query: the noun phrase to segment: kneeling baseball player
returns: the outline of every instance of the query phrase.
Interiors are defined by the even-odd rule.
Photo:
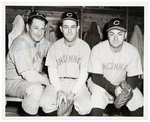
[[[143,116],[143,97],[141,91],[137,88],[138,82],[138,75],[142,75],[142,70],[140,57],[138,53],[137,49],[130,44],[125,41],[127,37],[126,23],[121,19],[117,18],[110,20],[108,24],[107,35],[108,33],[108,40],[107,40],[96,45],[92,50],[90,59],[89,64],[89,68],[88,70],[91,74],[91,79],[89,79],[88,84],[89,87],[92,95],[92,106],[91,115],[94,116],[103,116],[104,111],[106,107],[109,103],[114,103],[115,107],[118,109],[125,105],[127,106],[130,112],[129,116]]]
[[[90,52],[90,48],[88,44],[84,41],[78,38],[79,24],[79,22],[77,14],[73,12],[69,11],[64,13],[63,13],[61,17],[61,24],[60,29],[63,34],[64,37],[56,41],[49,49],[46,61],[46,65],[48,66],[48,70],[51,84],[53,86],[49,92],[50,94],[51,92],[51,100],[49,104],[51,104],[51,108],[53,111],[57,111],[57,115],[60,116],[68,116],[71,114],[73,105],[74,105],[75,111],[72,115],[85,115],[90,113],[91,109],[91,98],[90,93],[87,88],[85,83],[87,79],[88,73],[87,74],[88,63]]]

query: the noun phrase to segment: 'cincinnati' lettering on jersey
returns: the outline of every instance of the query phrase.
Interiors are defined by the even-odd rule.
[[[76,63],[80,65],[81,59],[80,57],[73,55],[64,55],[60,57],[61,58],[56,59],[58,66],[64,63],[70,62],[71,63]]]
[[[126,71],[127,67],[128,66],[121,63],[115,63],[111,62],[109,63],[103,64],[103,70],[113,70]]]

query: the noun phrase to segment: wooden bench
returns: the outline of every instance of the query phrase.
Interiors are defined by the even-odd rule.
[[[22,103],[22,99],[17,97],[7,96],[5,96],[5,105],[6,109],[5,107],[6,111],[5,109],[5,115],[8,116],[20,116],[18,113],[18,112],[20,108],[19,109],[20,105],[21,101]]]
[[[6,97],[6,105],[7,103],[7,102],[11,101],[12,102],[22,102],[22,99],[17,97],[7,96]]]

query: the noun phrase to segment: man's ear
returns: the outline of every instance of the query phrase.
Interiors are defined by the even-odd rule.
[[[45,33],[48,27],[47,23],[45,26]]]
[[[77,28],[77,32],[79,32],[80,26],[78,24]]]
[[[29,31],[29,24],[26,24],[26,30]]]
[[[62,33],[62,26],[59,27],[60,29]]]
[[[125,32],[125,40],[127,37],[127,32]]]
[[[46,23],[45,27],[47,30],[48,25]]]

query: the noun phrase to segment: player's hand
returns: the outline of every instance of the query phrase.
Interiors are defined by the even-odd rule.
[[[132,97],[133,96],[132,87],[127,83],[125,82],[127,81],[122,81],[119,86],[121,87],[122,91],[116,98],[114,102],[115,107],[118,109],[119,109],[127,103],[128,103],[128,102]]]
[[[61,90],[58,90],[60,91],[57,91],[57,96],[56,101],[57,107],[61,107],[60,106],[63,99],[66,104],[67,100],[65,93]]]
[[[49,85],[50,84],[49,79],[45,77],[44,80],[41,81],[41,84],[45,85]]]
[[[121,87],[119,86],[118,85],[115,89],[115,95],[116,97],[123,91]]]
[[[61,103],[59,107],[58,105],[57,114],[59,116],[69,116],[71,114],[74,102],[74,98],[75,94],[74,93],[70,93],[67,97],[66,102],[66,104],[63,99]]]
[[[75,94],[72,92],[71,91],[67,97],[67,99],[69,99],[71,101],[75,100],[74,99]]]

